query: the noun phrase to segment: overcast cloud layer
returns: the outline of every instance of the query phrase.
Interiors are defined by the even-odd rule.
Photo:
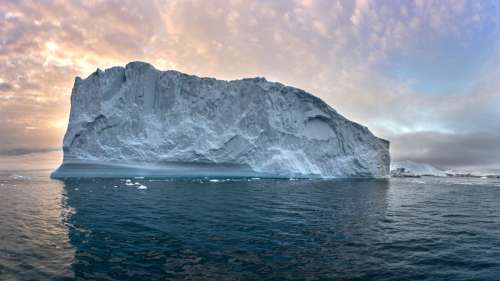
[[[20,1],[0,0],[0,154],[18,154],[30,151],[45,151],[60,148],[69,113],[69,97],[75,75],[86,77],[98,67],[102,69],[134,60],[148,61],[160,69],[174,69],[188,73],[225,79],[260,76],[304,89],[322,98],[344,116],[368,126],[376,135],[391,140],[393,159],[408,159],[426,162],[445,168],[476,167],[500,167],[500,64],[499,33],[500,7],[497,1],[424,1],[370,1],[366,0],[284,1],[187,1]]]

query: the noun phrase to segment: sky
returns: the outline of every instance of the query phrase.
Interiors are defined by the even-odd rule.
[[[347,118],[365,125],[376,135],[391,141],[391,155],[394,160],[406,159],[429,163],[445,169],[481,169],[500,168],[500,4],[495,0],[417,0],[413,1],[327,0],[279,0],[255,1],[249,0],[95,1],[17,1],[0,0],[0,157],[24,155],[28,153],[60,150],[68,119],[70,95],[75,76],[86,77],[98,68],[103,69],[137,60],[146,61],[163,70],[173,69],[192,74],[229,80],[257,76],[301,88],[321,98]]]

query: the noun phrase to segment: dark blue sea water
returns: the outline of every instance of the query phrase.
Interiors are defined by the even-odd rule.
[[[134,178],[128,186],[124,180],[75,180],[61,181],[48,179],[48,171],[0,172],[0,280],[388,280],[500,280],[500,182],[486,179],[442,179],[434,178],[344,181],[281,181],[263,180],[211,182],[206,180],[158,181]],[[145,185],[148,189],[139,189],[135,182]]]

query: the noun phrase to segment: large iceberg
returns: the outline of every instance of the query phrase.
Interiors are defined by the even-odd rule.
[[[260,78],[226,81],[189,75],[174,71],[159,71],[149,64],[141,62],[131,62],[124,67],[114,67],[104,71],[98,70],[85,79],[77,77],[72,91],[70,119],[63,146],[64,156],[62,165],[51,175],[55,178],[80,177],[123,177],[138,176],[161,177],[223,177],[320,178],[387,177],[389,173],[389,142],[376,137],[365,127],[346,119],[320,99],[302,90]]]

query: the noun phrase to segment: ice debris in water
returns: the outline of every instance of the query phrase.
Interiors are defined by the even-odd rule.
[[[140,190],[147,189],[147,186],[141,184],[136,188]]]

